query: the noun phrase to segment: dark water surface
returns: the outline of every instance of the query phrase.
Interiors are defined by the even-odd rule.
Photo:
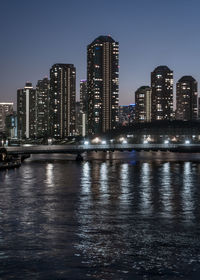
[[[79,163],[73,160],[74,156],[59,155],[45,156],[35,156],[23,163],[22,167],[18,169],[0,172],[0,279],[68,279],[72,280],[95,279],[200,279],[200,154],[144,153],[137,154],[133,153],[91,153],[84,162]]]

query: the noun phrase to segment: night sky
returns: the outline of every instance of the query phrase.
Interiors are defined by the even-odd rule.
[[[87,0],[83,1],[75,0],[0,0],[0,98],[0,102],[16,102],[16,94],[17,88],[23,88],[26,81],[31,81],[35,87],[37,80],[49,75],[49,69],[55,63],[73,63],[77,71],[77,100],[79,96],[79,79],[86,79],[86,51],[87,45],[100,35],[110,35],[119,42],[120,74],[120,105],[133,103],[135,90],[142,85],[150,85],[150,73],[157,65],[166,65],[173,70],[175,83],[182,75],[191,75],[200,83],[200,0],[194,0],[98,0]]]

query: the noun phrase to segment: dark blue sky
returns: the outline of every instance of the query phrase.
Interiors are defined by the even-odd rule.
[[[49,69],[53,63],[73,63],[77,70],[77,96],[79,96],[79,79],[86,79],[86,48],[88,44],[100,35],[110,35],[120,43],[120,104],[128,104],[134,102],[134,92],[140,85],[150,85],[150,73],[157,65],[168,65],[174,72],[175,83],[182,75],[191,75],[200,82],[200,0],[120,0],[87,0],[83,1],[73,0],[0,0],[0,77],[0,101],[16,101],[16,89],[24,86],[26,81],[30,81],[35,85],[38,80],[49,74]]]

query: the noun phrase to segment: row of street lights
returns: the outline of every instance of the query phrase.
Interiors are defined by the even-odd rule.
[[[97,137],[92,140],[91,141],[91,144],[99,144],[106,145],[107,143],[107,141],[105,140],[101,140],[101,139]],[[126,144],[128,143],[127,140],[123,137],[122,136],[119,140],[121,144]],[[146,139],[144,139],[143,144],[149,144],[152,142],[150,142]],[[188,141],[187,138],[184,143],[187,145],[191,143],[189,139]],[[169,143],[170,145],[170,141],[168,140],[164,140],[164,144],[168,145]],[[84,145],[89,145],[90,143],[88,140],[85,140],[84,143]],[[114,141],[113,139],[110,139],[109,142],[110,143],[112,144]]]

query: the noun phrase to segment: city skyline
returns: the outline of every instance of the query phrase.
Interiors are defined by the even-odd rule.
[[[142,84],[150,85],[150,73],[157,65],[166,65],[174,71],[174,85],[183,75],[192,75],[198,82],[200,77],[199,64],[197,58],[200,42],[196,35],[200,25],[198,18],[198,9],[200,5],[197,1],[180,1],[161,3],[156,0],[151,2],[147,1],[126,1],[126,5],[112,0],[105,6],[106,1],[102,2],[97,14],[95,5],[91,5],[91,1],[84,2],[84,7],[79,0],[72,4],[61,0],[57,6],[51,1],[42,1],[38,9],[38,1],[32,2],[20,0],[16,3],[2,2],[1,17],[2,34],[1,57],[2,66],[0,71],[1,77],[0,90],[1,102],[13,101],[16,105],[16,91],[23,86],[25,81],[31,81],[35,87],[38,80],[48,76],[50,67],[55,63],[73,63],[77,70],[77,99],[79,99],[79,83],[81,79],[86,79],[86,47],[97,36],[110,34],[113,38],[119,42],[119,62],[120,66],[119,81],[119,90],[120,104],[134,103],[134,93]],[[77,4],[81,5],[81,9],[77,8]],[[99,17],[103,12],[103,18]],[[96,24],[90,24],[96,20]],[[37,14],[37,21],[34,20]]]

